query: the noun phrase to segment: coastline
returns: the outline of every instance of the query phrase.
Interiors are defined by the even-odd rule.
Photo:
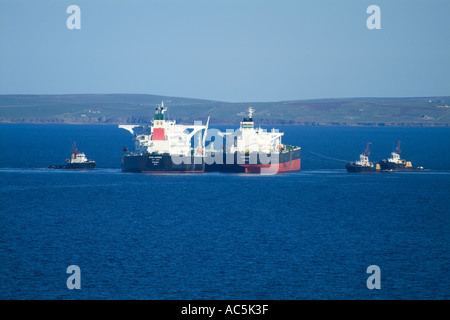
[[[280,121],[271,121],[270,123],[262,121],[260,123],[261,126],[270,126],[274,125],[289,126],[310,126],[333,127],[440,127],[438,128],[446,127],[450,127],[450,123],[357,123],[323,122],[287,122],[282,120]],[[11,119],[0,119],[0,124],[31,124],[42,125],[55,124],[78,125],[112,125],[127,124],[132,125],[145,124],[150,122],[134,122],[113,120],[104,122],[94,122],[72,121],[66,121],[62,120],[58,121],[54,121],[45,119],[25,119],[21,120]],[[223,121],[218,121],[214,122],[214,125],[222,126],[231,125],[237,126],[239,124],[235,122]],[[199,120],[203,120],[200,117]]]
[[[255,109],[254,118],[261,126],[311,126],[356,127],[450,127],[450,96],[422,97],[401,97],[375,98],[371,97],[349,98],[334,98],[294,100],[267,102],[229,102],[145,94],[86,94],[32,95],[22,95],[0,95],[0,123],[67,124],[93,124],[97,125],[112,124],[143,124],[151,122],[153,110],[162,102],[170,108],[169,119],[175,120],[179,123],[191,123],[195,121],[206,121],[209,115],[214,125],[238,125],[237,119],[242,116],[242,111],[251,106]]]

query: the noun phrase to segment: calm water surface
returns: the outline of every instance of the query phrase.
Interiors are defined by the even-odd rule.
[[[28,125],[6,125],[0,125],[0,260],[0,298],[6,299],[450,299],[449,267],[450,225],[449,197],[450,191],[450,128],[355,128],[291,127],[279,128],[286,133],[283,142],[302,146],[302,171],[273,176],[223,174],[163,175],[128,174],[119,171],[122,146],[133,147],[129,133],[114,126]],[[375,162],[388,156],[396,140],[402,140],[403,157],[430,170],[422,172],[400,172],[385,174],[347,174],[344,169],[345,161],[356,160],[368,141],[372,142],[371,160]],[[47,169],[48,164],[60,164],[69,156],[74,139],[82,152],[99,163],[95,170],[74,172]],[[81,290],[67,290],[66,267],[77,264],[81,270]],[[368,265],[378,265],[381,270],[381,290],[369,290],[366,286]]]

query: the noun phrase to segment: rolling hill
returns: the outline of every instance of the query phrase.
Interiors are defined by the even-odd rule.
[[[196,120],[206,120],[207,116],[211,116],[211,122],[218,125],[231,124],[237,125],[250,105],[255,109],[254,118],[257,123],[268,125],[274,124],[283,125],[333,125],[356,126],[450,126],[450,96],[438,97],[376,98],[350,98],[303,100],[271,102],[249,102],[235,103],[188,98],[141,94],[66,94],[64,95],[0,95],[0,123],[61,123],[84,124],[119,124],[148,123],[153,117],[154,108],[163,101],[168,108],[167,115],[169,119],[174,119],[182,123],[191,123]]]

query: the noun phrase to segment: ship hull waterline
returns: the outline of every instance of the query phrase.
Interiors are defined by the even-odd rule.
[[[87,163],[71,163],[64,165],[52,165],[48,167],[51,169],[58,169],[77,170],[91,170],[95,168],[96,164],[95,162],[91,162]]]
[[[128,154],[122,156],[122,171],[125,172],[148,173],[200,173],[204,172],[205,165],[202,157],[191,156],[187,164],[183,162],[178,164],[174,162],[171,155],[167,154],[147,154]]]
[[[377,167],[371,166],[365,166],[357,165],[353,163],[349,163],[351,164],[347,164],[346,167],[347,172],[352,173],[370,173],[381,172],[375,168]]]
[[[422,167],[418,167],[406,166],[406,164],[396,163],[387,161],[383,160],[385,161],[380,161],[379,163],[381,170],[385,170],[402,171],[422,171],[425,169]]]
[[[248,153],[244,154],[240,153],[218,153],[215,155],[216,159],[221,160],[219,163],[208,164],[208,159],[205,169],[206,172],[242,173],[281,173],[301,170],[301,162],[300,149],[298,149],[289,151],[271,155],[272,154]]]
[[[217,160],[214,162],[214,157],[205,160],[203,157],[191,156],[186,163],[174,163],[170,154],[127,154],[122,156],[122,172],[150,173],[194,173],[213,172],[236,173],[280,173],[301,170],[300,149],[288,152],[282,153],[277,157],[270,158],[268,154],[264,157],[247,155],[218,153],[215,155]],[[268,165],[266,159],[270,159],[272,161]],[[255,161],[250,161],[254,159],[258,159]]]

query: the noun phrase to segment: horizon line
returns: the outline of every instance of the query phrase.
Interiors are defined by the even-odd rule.
[[[357,99],[403,99],[412,98],[419,99],[442,98],[449,98],[450,95],[438,95],[416,96],[364,96],[342,97],[303,98],[295,99],[278,100],[262,101],[229,101],[210,99],[193,97],[179,96],[175,95],[175,96],[147,93],[49,93],[40,94],[38,93],[0,93],[0,96],[78,96],[99,96],[104,95],[102,96],[111,95],[109,96],[118,95],[153,96],[167,98],[189,99],[198,100],[237,104],[242,103],[264,103],[281,102],[300,101],[323,100],[334,100]]]

